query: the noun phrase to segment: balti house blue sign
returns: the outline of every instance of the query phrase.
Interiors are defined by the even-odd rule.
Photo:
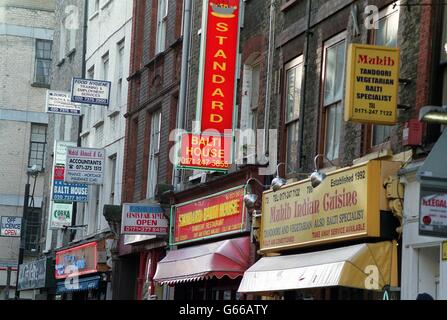
[[[64,167],[55,166],[54,169],[53,194],[52,201],[73,202],[88,202],[88,185],[84,184],[69,184],[64,182]]]

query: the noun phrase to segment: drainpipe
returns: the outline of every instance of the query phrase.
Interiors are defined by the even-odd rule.
[[[307,5],[307,23],[305,33],[305,42],[304,61],[302,77],[302,90],[300,110],[300,116],[299,120],[300,124],[299,143],[299,157],[300,161],[299,165],[302,170],[304,164],[302,163],[303,155],[303,145],[304,123],[304,112],[306,104],[307,77],[308,68],[309,62],[308,56],[309,48],[309,40],[312,33],[310,31],[311,9],[311,0],[308,0]]]
[[[82,61],[81,72],[81,78],[85,78],[86,74],[86,64],[87,42],[87,26],[88,16],[88,1],[84,1],[84,7],[83,28],[82,32],[83,40]],[[82,117],[79,117],[78,124],[77,140],[77,144],[79,147],[83,145],[81,143],[82,121]],[[78,203],[74,201],[73,206],[72,221],[72,225],[76,225],[78,207]],[[73,241],[76,235],[76,230],[71,231],[69,242]]]
[[[269,144],[268,146],[269,138],[269,121],[271,101],[271,75],[273,71],[272,61],[273,57],[275,37],[275,0],[270,0],[270,10],[269,33],[269,45],[268,52],[267,65],[266,90],[265,102],[264,119],[263,145],[263,157],[267,158],[266,157],[269,152]]]
[[[184,129],[186,104],[187,97],[188,75],[188,67],[191,38],[191,12],[192,0],[184,0],[183,34],[182,49],[181,72],[179,99],[177,114],[177,119],[176,126],[177,130]],[[178,190],[181,182],[181,170],[179,170],[174,167],[173,183],[175,190]],[[176,137],[176,143],[180,143],[180,137]]]

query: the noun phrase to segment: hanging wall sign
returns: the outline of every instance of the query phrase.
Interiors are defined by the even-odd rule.
[[[203,32],[202,37],[200,66],[198,88],[197,113],[201,134],[217,141],[232,138],[236,93],[236,73],[238,58],[240,0],[204,0],[203,7],[202,28]],[[180,168],[199,168],[203,170],[216,170],[216,161],[218,166],[222,170],[228,170],[229,165],[224,162],[232,162],[232,152],[223,147],[222,143],[214,147],[219,155],[213,159],[206,155],[206,150],[202,150],[201,154],[194,156],[200,159],[200,164],[188,159],[192,158],[185,152],[191,148],[198,150],[195,146],[185,144],[192,143],[193,139],[183,139],[181,156],[178,163]]]
[[[67,148],[70,147],[76,147],[77,143],[76,142],[64,141],[56,141],[55,146],[55,161],[54,165],[60,165],[64,166],[66,161]]]
[[[348,54],[347,67],[345,121],[350,121],[362,123],[393,125],[397,122],[397,111],[400,57],[399,49],[379,46],[355,44],[350,44]]]
[[[96,105],[105,106],[109,106],[110,101],[111,81],[96,80],[90,79],[72,78],[72,84],[71,101],[79,103]]]
[[[80,104],[71,101],[71,92],[66,92],[47,90],[46,99],[46,113],[52,113],[68,115],[75,115],[79,116],[81,113],[81,108]]]
[[[103,149],[69,147],[67,150],[67,155],[65,167],[65,174],[64,181],[67,183],[76,183],[98,185],[103,184],[105,159],[105,150]]]
[[[88,185],[84,184],[69,184],[64,182],[64,172],[65,170],[63,166],[54,166],[53,196],[52,200],[56,201],[65,202],[88,202]]]
[[[121,234],[150,235],[168,235],[168,225],[169,223],[164,214],[164,211],[159,204],[141,204],[137,203],[133,204],[128,203],[124,203],[122,213]]]
[[[50,228],[61,228],[72,225],[72,214],[73,204],[71,203],[65,203],[53,202],[51,206],[51,213]]]

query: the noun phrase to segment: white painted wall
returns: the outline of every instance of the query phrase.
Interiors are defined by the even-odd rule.
[[[440,253],[442,241],[446,241],[447,239],[423,236],[419,236],[419,208],[420,184],[416,180],[416,171],[403,176],[401,180],[405,185],[404,213],[405,219],[403,231],[402,268],[401,300],[415,300],[419,293],[427,292],[435,298],[442,300],[447,300],[447,262],[441,260],[441,255]]]
[[[112,82],[111,103],[109,107],[98,106],[84,107],[85,118],[82,135],[82,146],[94,148],[106,148],[106,163],[104,185],[99,187],[99,200],[97,196],[97,186],[90,187],[90,193],[88,205],[80,205],[77,224],[87,224],[89,229],[85,232],[78,232],[76,237],[80,238],[108,230],[109,227],[102,213],[102,209],[105,204],[111,204],[110,197],[112,174],[110,157],[116,154],[117,158],[115,176],[115,193],[113,203],[118,206],[121,202],[121,193],[125,127],[125,120],[123,116],[127,110],[127,95],[128,87],[126,78],[129,74],[130,51],[132,24],[132,11],[133,5],[132,0],[100,0],[99,12],[93,12],[90,6],[87,37],[86,74],[94,65],[94,79],[103,79],[103,56],[108,53],[109,61],[108,80]],[[117,101],[118,53],[118,45],[124,38],[123,75],[123,80],[121,101]]]

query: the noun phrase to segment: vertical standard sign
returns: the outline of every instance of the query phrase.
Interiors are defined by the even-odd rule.
[[[222,143],[229,141],[232,145],[232,140],[223,138],[226,133],[227,137],[232,137],[235,96],[236,70],[238,53],[240,0],[204,0],[203,7],[202,44],[201,59],[199,77],[199,88],[197,104],[197,114],[200,119],[202,135],[185,136],[181,138],[188,138],[191,144],[194,139],[220,141],[219,145],[213,145],[214,152],[210,154],[207,150],[211,147],[207,142],[194,147],[196,154],[192,154],[192,147],[182,149],[179,167],[184,168],[199,168],[203,170],[228,170],[231,163],[232,154],[228,155]]]
[[[394,125],[397,120],[397,110],[399,67],[399,49],[379,46],[350,44],[348,55],[346,93],[345,121],[351,121],[355,122],[390,125]]]
[[[103,185],[105,157],[105,149],[81,148],[68,147],[67,150],[67,158],[65,166],[65,177],[64,181],[67,183],[76,183],[98,185]]]

